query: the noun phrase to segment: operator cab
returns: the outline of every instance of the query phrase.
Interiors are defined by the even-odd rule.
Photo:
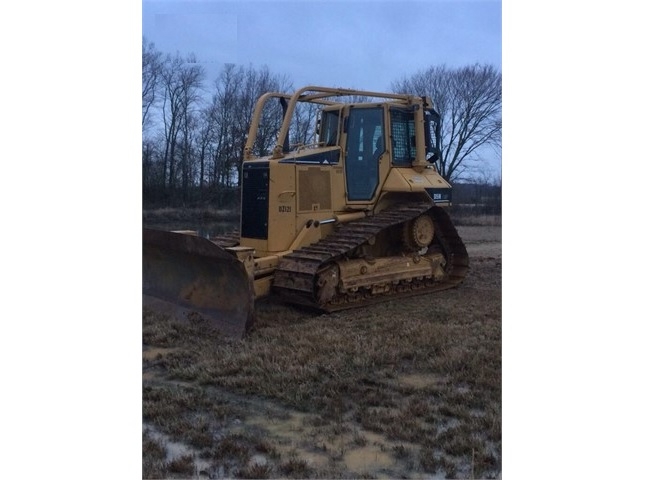
[[[357,104],[343,108],[326,107],[321,113],[319,133],[319,144],[323,147],[338,145],[342,147],[345,166],[347,201],[368,202],[374,197],[381,180],[380,162],[383,157],[388,158],[391,166],[411,168],[416,160],[417,149],[415,127],[415,114],[412,108],[381,103],[383,104]],[[432,108],[424,111],[425,127],[424,132],[426,151],[425,158],[432,164],[440,158],[439,115]]]

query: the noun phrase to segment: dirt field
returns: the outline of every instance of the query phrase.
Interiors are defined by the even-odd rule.
[[[151,478],[501,478],[501,226],[459,226],[458,230],[470,253],[471,269],[465,282],[457,289],[328,315],[319,315],[267,300],[257,303],[257,329],[244,341],[230,342],[198,327],[176,324],[147,310],[143,315],[143,476]]]

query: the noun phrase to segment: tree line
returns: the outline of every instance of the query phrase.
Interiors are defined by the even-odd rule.
[[[264,67],[225,65],[217,75],[211,91],[205,85],[206,71],[194,55],[168,54],[159,51],[153,43],[143,37],[142,148],[143,182],[143,200],[146,205],[172,206],[191,205],[209,205],[224,207],[237,201],[238,180],[246,139],[255,103],[262,94],[269,91],[293,92],[294,88],[288,76],[277,74]],[[390,85],[394,93],[411,93],[430,96],[441,117],[441,160],[438,164],[441,174],[452,181],[471,178],[478,173],[478,150],[488,146],[499,147],[501,130],[501,74],[491,65],[475,65],[456,69],[438,66],[402,78]],[[266,106],[254,147],[256,155],[265,155],[271,152],[281,122],[282,110],[276,103]],[[290,145],[312,143],[315,134],[316,114],[314,105],[301,105],[295,112],[290,133]]]

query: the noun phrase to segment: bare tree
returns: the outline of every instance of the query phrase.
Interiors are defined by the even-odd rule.
[[[500,148],[502,125],[502,74],[492,65],[474,65],[451,70],[444,65],[429,68],[392,84],[392,90],[397,92],[431,96],[435,108],[441,116],[441,158],[438,164],[439,172],[448,180],[455,180],[470,172],[472,166],[479,161],[478,150],[484,147]]]
[[[243,90],[240,97],[238,117],[240,121],[239,128],[244,140],[251,124],[253,112],[256,102],[261,95],[267,92],[287,92],[292,90],[292,85],[285,76],[275,75],[266,67],[257,70],[250,66],[246,71],[243,84]],[[262,112],[262,116],[260,120],[254,147],[256,155],[261,156],[269,154],[274,147],[283,114],[282,108],[276,100],[272,98],[272,101],[266,104]]]
[[[211,110],[209,119],[212,123],[214,143],[213,149],[212,184],[226,187],[230,186],[232,178],[231,169],[232,165],[240,161],[242,148],[242,138],[237,137],[236,115],[238,99],[242,88],[244,73],[242,68],[230,64],[225,66],[215,81],[216,90],[212,100]]]
[[[201,101],[201,93],[205,72],[202,66],[198,64],[194,55],[190,54],[187,58],[182,68],[179,70],[177,79],[180,87],[180,101],[182,108],[182,123],[181,160],[182,182],[183,196],[186,201],[189,189],[193,182],[196,164],[193,161],[193,151],[194,137],[197,131],[199,114],[198,107]]]
[[[311,103],[298,103],[295,109],[290,132],[289,132],[292,145],[298,144],[305,145],[310,144],[314,141],[316,123],[319,106]]]
[[[169,191],[174,191],[177,181],[181,180],[181,184],[185,192],[189,186],[191,177],[191,150],[193,139],[196,107],[200,99],[200,91],[205,73],[203,67],[197,64],[195,56],[191,55],[185,59],[178,52],[175,56],[168,55],[165,60],[160,77],[162,85],[162,113],[164,133],[164,161],[163,166],[165,186]]]
[[[163,183],[158,166],[160,154],[159,153],[159,144],[155,139],[147,138],[143,139],[142,153],[143,175],[143,187],[149,190],[155,190],[161,187]]]
[[[237,182],[247,134],[251,123],[255,103],[262,94],[269,91],[286,91],[291,88],[286,78],[272,74],[267,67],[257,70],[250,66],[246,67],[227,64],[215,81],[215,90],[210,107],[208,120],[212,125],[212,182],[228,186]],[[273,146],[277,131],[281,122],[281,109],[276,102],[267,106],[256,141],[257,154],[266,155]]]
[[[142,125],[144,131],[149,123],[149,117],[150,109],[155,100],[157,92],[159,78],[161,73],[162,63],[162,53],[157,51],[154,44],[143,37],[142,44]]]
[[[200,127],[196,133],[195,141],[198,158],[199,172],[198,170],[199,179],[198,184],[202,191],[205,184],[209,183],[210,172],[207,172],[208,176],[208,181],[206,182],[206,167],[212,163],[210,159],[214,140],[214,123],[212,118],[213,112],[213,106],[209,105],[202,110],[199,123]]]

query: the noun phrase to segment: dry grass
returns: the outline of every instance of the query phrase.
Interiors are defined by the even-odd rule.
[[[142,449],[143,453],[143,478],[164,478],[167,470],[167,451],[163,444],[150,436],[148,432],[144,430],[143,433]]]
[[[144,382],[143,421],[174,439],[194,447],[227,477],[281,478],[407,476],[437,473],[450,477],[495,478],[501,470],[501,321],[500,260],[479,257],[472,262],[471,274],[460,288],[426,297],[418,297],[330,315],[319,315],[269,300],[257,303],[258,320],[255,331],[244,341],[230,342],[196,326],[177,325],[148,311],[144,312],[143,340],[146,347],[163,349],[162,353],[144,358],[144,371],[152,375]],[[371,448],[388,456],[391,461],[369,469],[349,464],[349,451]],[[252,418],[265,419],[252,425]],[[255,463],[256,454],[263,460]]]
[[[208,207],[204,208],[164,208],[143,210],[143,226],[161,230],[192,230],[196,231],[201,235],[216,235],[225,233],[232,230],[238,226],[240,217],[239,209],[215,209]]]
[[[235,221],[239,219],[239,213],[238,209],[216,209],[209,207],[203,208],[166,208],[144,209],[142,214],[144,223],[160,223],[196,221],[219,222]]]
[[[483,226],[500,227],[502,224],[502,215],[478,215],[456,214],[452,214],[452,220],[456,226]]]

